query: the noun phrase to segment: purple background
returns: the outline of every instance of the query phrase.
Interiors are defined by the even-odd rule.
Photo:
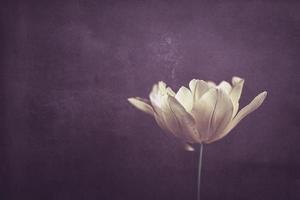
[[[123,200],[127,199],[160,200],[196,199],[197,159],[199,154],[184,151],[176,139],[168,136],[158,127],[153,119],[130,106],[126,99],[132,96],[147,97],[153,83],[162,79],[176,89],[193,78],[218,81],[230,80],[233,75],[238,75],[246,79],[241,105],[245,105],[261,91],[268,90],[268,96],[262,107],[243,120],[225,139],[204,147],[202,198],[213,200],[248,200],[300,199],[300,132],[299,127],[300,41],[300,4],[295,1],[164,1],[36,1],[1,1],[1,82],[0,99],[1,103],[0,168],[0,199],[7,200],[69,200]]]

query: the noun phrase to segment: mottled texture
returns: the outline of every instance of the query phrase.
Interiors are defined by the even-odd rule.
[[[202,198],[212,200],[295,200],[300,199],[300,130],[299,125],[300,111],[300,69],[300,4],[296,1],[171,1],[41,1],[30,0],[26,1],[1,1],[0,92],[0,200],[34,200],[130,200],[138,199],[149,200],[191,200],[196,198],[197,164],[197,153],[184,151],[175,138],[166,136],[151,117],[140,112],[130,106],[126,98],[133,96],[147,97],[153,83],[159,80],[164,80],[176,89],[193,78],[218,81],[229,80],[234,74],[245,78],[245,86],[241,102],[242,107],[263,90],[268,90],[268,96],[263,106],[246,118],[224,139],[204,147]]]

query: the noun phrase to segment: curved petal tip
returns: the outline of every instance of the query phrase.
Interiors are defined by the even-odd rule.
[[[127,99],[129,102],[131,104],[137,108],[138,109],[148,114],[153,115],[154,113],[152,106],[150,106],[147,102],[147,100],[137,97],[132,97]]]
[[[261,95],[264,95],[262,96],[266,97],[268,92],[266,91],[262,92]]]
[[[133,103],[137,100],[133,97],[127,98],[127,99],[131,104],[135,104]]]
[[[126,99],[131,103],[132,102],[134,98],[132,97]]]
[[[238,76],[233,76],[232,79],[232,85],[237,85],[235,84],[242,83],[242,85],[245,81],[245,79]]]
[[[258,95],[257,96],[255,99],[259,99],[261,104],[265,99],[267,96],[267,91],[264,91],[262,92]]]

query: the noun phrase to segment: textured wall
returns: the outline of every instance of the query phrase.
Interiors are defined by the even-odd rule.
[[[127,97],[136,96],[147,97],[153,83],[162,79],[176,89],[193,78],[210,79],[215,81],[230,80],[232,75],[238,75],[246,79],[241,105],[247,104],[255,95],[264,90],[269,92],[267,99],[261,108],[247,117],[223,140],[204,147],[204,157],[202,191],[203,200],[248,200],[300,199],[300,161],[299,96],[300,4],[295,1],[149,1],[37,1],[1,1],[1,82],[0,101],[1,105],[0,164],[0,198],[4,200],[69,200],[123,200],[127,199],[160,200],[196,199],[197,153],[185,152],[176,139],[165,135],[152,118],[136,110],[127,103]]]

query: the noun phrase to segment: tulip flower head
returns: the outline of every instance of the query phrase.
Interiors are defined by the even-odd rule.
[[[261,105],[267,96],[267,92],[265,91],[259,94],[246,106],[239,111],[239,99],[240,99],[244,83],[244,79],[237,77],[232,77],[232,84],[224,81],[217,85],[214,82],[192,79],[189,84],[189,88],[182,86],[176,93],[162,81],[161,81],[154,85],[149,96],[150,100],[137,97],[129,98],[128,101],[138,109],[154,117],[159,126],[167,132],[171,133],[182,140],[187,143],[211,143],[220,139],[227,135],[242,119],[255,110]]]

